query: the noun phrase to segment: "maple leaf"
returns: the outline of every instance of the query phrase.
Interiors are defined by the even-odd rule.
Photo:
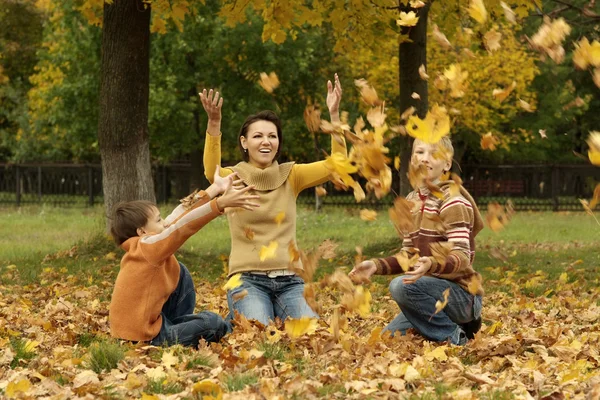
[[[204,379],[204,380],[194,383],[192,387],[192,392],[195,394],[201,395],[201,398],[206,400],[210,399],[221,400],[223,395],[222,390],[219,384],[208,379]]]
[[[327,190],[322,186],[320,185],[315,188],[315,189],[317,196],[322,197],[326,196],[327,194]]]
[[[382,127],[385,123],[386,115],[384,111],[385,102],[382,102],[382,105],[379,107],[374,107],[370,109],[367,113],[367,119],[371,125],[371,126],[376,127]]]
[[[596,67],[600,67],[600,43],[596,39],[591,44],[589,40],[585,37],[575,44],[575,49],[573,53],[573,61],[576,67],[580,69],[587,69],[589,65]]]
[[[424,120],[421,119],[417,116],[413,116],[409,117],[406,127],[409,135],[426,143],[435,144],[444,136],[448,135],[450,128],[450,120],[445,108],[441,107],[436,104],[428,112]]]
[[[470,5],[468,11],[470,16],[474,19],[480,24],[484,24],[487,19],[487,11],[483,2],[483,0],[471,0]]]
[[[507,88],[503,89],[494,89],[492,93],[492,94],[499,102],[503,102],[517,86],[517,84],[514,80]]]
[[[411,270],[411,267],[415,265],[418,260],[420,256],[419,254],[419,250],[415,248],[416,249],[412,249],[413,255],[409,255],[411,254],[405,250],[403,250],[396,254],[394,256],[404,272]]]
[[[222,289],[226,291],[229,290],[233,289],[242,285],[243,284],[242,275],[238,273],[231,276],[227,282],[223,285]]]
[[[409,11],[411,12],[400,12],[399,19],[396,21],[398,26],[404,26],[409,27],[416,26],[419,20],[419,18],[414,11]]]
[[[486,49],[490,52],[492,52],[500,49],[501,47],[500,40],[501,42],[502,34],[493,29],[489,31],[484,35],[484,42]]]
[[[503,10],[505,17],[510,23],[515,24],[516,24],[516,15],[514,11],[505,3],[501,1],[500,4]]]
[[[333,153],[332,155],[326,158],[326,162],[325,164],[327,168],[338,176],[340,181],[341,185],[346,188],[352,186],[355,182],[350,174],[357,172],[358,168],[350,162],[350,160],[344,155],[340,153]]]
[[[287,318],[285,321],[285,331],[291,339],[295,339],[300,337],[306,334],[312,334],[316,331],[318,324],[317,319],[307,317],[303,317],[299,319]]]
[[[489,150],[492,151],[496,150],[496,146],[499,144],[499,140],[491,133],[493,132],[488,132],[488,133],[482,136],[480,143],[481,148],[485,150]]]
[[[285,218],[285,212],[282,211],[277,214],[274,220],[277,224],[279,227],[284,220]]]
[[[432,29],[432,34],[434,39],[442,48],[447,49],[451,49],[452,47],[451,43],[449,41],[445,35],[439,30],[438,26],[434,24],[433,28]]]
[[[244,229],[244,233],[246,238],[251,241],[254,239],[255,234],[253,230],[249,227],[245,227]]]
[[[379,106],[383,103],[379,98],[376,91],[372,86],[368,84],[367,80],[363,79],[358,79],[354,81],[355,85],[360,91],[361,97],[364,102],[369,105],[373,107]]]
[[[454,98],[459,98],[464,96],[466,87],[466,80],[468,76],[468,72],[466,71],[462,72],[460,64],[452,64],[445,70],[443,76],[447,81],[447,85],[451,89],[450,95]]]
[[[314,133],[320,130],[320,126],[321,116],[321,112],[318,105],[309,104],[305,107],[304,114],[304,119],[310,133]]]
[[[322,259],[326,260],[335,258],[336,256],[335,250],[339,245],[331,240],[332,239],[327,239],[322,242],[319,246],[317,250],[317,254],[319,254]]]
[[[278,242],[276,241],[271,241],[268,246],[262,246],[259,253],[259,258],[261,262],[265,261],[267,259],[275,258],[277,249],[278,247]]]
[[[444,309],[448,303],[448,299],[450,294],[450,288],[447,288],[443,293],[443,301],[437,300],[435,306],[435,310],[434,315],[438,313]]]
[[[179,358],[175,355],[174,355],[173,351],[165,351],[162,356],[161,359],[162,365],[164,365],[168,370],[179,362]]]
[[[266,335],[267,341],[271,343],[278,343],[281,339],[281,334],[282,332],[275,327],[271,325],[267,328],[267,329],[265,333]]]
[[[533,112],[535,111],[531,105],[531,104],[521,99],[519,99],[519,106],[524,110],[528,112]]]
[[[425,67],[422,63],[418,70],[420,78],[425,81],[428,80],[429,76],[426,72],[426,68]]]
[[[366,209],[362,209],[361,211],[360,209],[360,219],[364,221],[375,221],[377,218],[377,212],[373,210]]]
[[[589,147],[588,156],[590,161],[593,165],[600,166],[600,131],[591,131],[586,141]]]
[[[274,90],[279,86],[280,82],[275,72],[271,72],[268,76],[265,72],[261,72],[260,75],[259,85],[266,91],[269,93],[273,93]]]
[[[31,383],[28,379],[24,378],[17,381],[12,381],[7,384],[5,391],[5,395],[9,398],[20,398],[22,393],[25,396],[31,387]]]
[[[436,347],[432,350],[425,351],[424,356],[426,359],[431,361],[434,360],[443,361],[447,361],[448,357],[446,353],[446,350],[448,350],[448,346],[444,345],[442,346],[438,346]]]

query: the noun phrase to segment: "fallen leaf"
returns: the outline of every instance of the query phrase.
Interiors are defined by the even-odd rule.
[[[317,319],[307,317],[303,317],[299,319],[287,318],[285,321],[285,330],[290,338],[295,339],[300,337],[306,334],[314,334],[318,326]]]
[[[275,258],[277,249],[278,247],[278,242],[276,241],[271,241],[268,246],[262,246],[259,253],[259,258],[261,262],[265,261],[267,259]]]

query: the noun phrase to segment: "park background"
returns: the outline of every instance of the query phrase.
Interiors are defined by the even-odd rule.
[[[588,135],[600,126],[600,96],[593,69],[575,68],[573,55],[581,39],[598,40],[599,9],[594,1],[506,1],[515,14],[514,24],[496,1],[484,1],[488,14],[484,23],[475,18],[468,1],[401,2],[375,1],[286,2],[180,1],[131,2],[136,9],[123,8],[124,1],[0,1],[0,194],[2,229],[0,243],[1,293],[0,340],[3,396],[12,397],[64,395],[127,397],[303,398],[599,398],[598,390],[598,222],[584,212],[578,199],[592,197],[599,170],[587,161]],[[487,293],[482,334],[466,349],[427,343],[414,334],[398,340],[377,340],[378,330],[398,312],[387,292],[387,277],[366,286],[373,296],[370,313],[362,316],[340,307],[341,295],[329,286],[318,290],[324,311],[316,329],[296,338],[281,325],[265,331],[249,325],[218,346],[191,349],[152,349],[111,341],[107,333],[106,312],[121,253],[104,234],[104,208],[97,204],[129,198],[158,199],[165,211],[194,188],[206,186],[201,160],[206,122],[197,94],[202,88],[217,88],[223,95],[223,164],[238,162],[236,137],[243,118],[261,109],[274,109],[283,118],[285,138],[282,159],[307,162],[325,158],[331,137],[309,131],[303,116],[308,105],[324,105],[325,83],[338,72],[344,88],[342,107],[351,122],[369,111],[353,81],[364,77],[385,101],[389,125],[399,124],[402,112],[412,105],[423,119],[430,104],[440,103],[452,111],[451,135],[456,148],[455,167],[484,210],[487,203],[511,200],[518,211],[500,232],[484,231],[478,241],[477,269],[483,274]],[[394,196],[377,199],[371,194],[359,205],[351,195],[328,188],[320,213],[314,211],[315,194],[308,190],[299,215],[298,242],[309,252],[327,239],[337,245],[335,256],[320,260],[315,282],[339,268],[351,268],[360,253],[367,257],[391,254],[400,244],[385,211]],[[217,220],[193,238],[177,256],[193,271],[199,290],[199,307],[226,313],[223,267],[230,247],[225,220]],[[565,19],[572,29],[563,44],[564,60],[557,60],[528,44],[546,19]],[[405,170],[411,139],[398,134],[387,143],[391,157],[400,156],[403,165],[394,171],[393,192],[406,194]],[[112,59],[101,55],[126,36],[133,47]],[[275,72],[281,84],[271,92],[259,84],[262,72]],[[421,15],[415,25],[397,26],[401,11]],[[361,220],[359,210],[367,206],[380,212],[374,221]],[[102,33],[130,19],[133,32]],[[502,101],[492,92],[512,85],[516,85]],[[331,327],[336,310],[343,312],[336,334]],[[105,91],[117,78],[124,93]],[[427,66],[428,81],[416,72],[421,63]],[[102,187],[103,173],[109,175],[110,195]],[[141,169],[133,167],[140,153],[145,158]],[[494,147],[481,138],[494,137]],[[145,69],[136,64],[146,56]],[[450,48],[439,36],[446,34]]]

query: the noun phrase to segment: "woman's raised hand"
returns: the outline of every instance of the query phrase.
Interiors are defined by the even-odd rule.
[[[208,128],[207,130],[210,135],[220,135],[221,117],[221,111],[223,100],[218,91],[211,89],[207,92],[204,88],[199,94],[203,107],[206,112],[208,116]]]
[[[342,96],[342,89],[337,73],[336,73],[334,77],[334,84],[329,80],[327,83],[328,92],[327,94],[326,103],[333,123],[334,119],[339,120],[339,107]]]

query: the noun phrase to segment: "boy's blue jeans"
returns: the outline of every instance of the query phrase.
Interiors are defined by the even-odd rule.
[[[390,293],[402,311],[385,329],[392,333],[399,332],[404,335],[407,329],[413,328],[426,338],[433,341],[445,341],[450,339],[451,343],[458,345],[464,345],[467,340],[465,333],[460,325],[481,317],[482,301],[481,295],[474,296],[452,281],[428,276],[423,276],[414,283],[410,284],[403,284],[404,275],[394,279],[390,284]],[[443,292],[450,287],[450,294],[448,298],[448,303],[443,310],[434,315],[436,302],[444,299]]]
[[[296,318],[306,317],[315,318],[319,317],[307,303],[304,297],[304,280],[296,275],[271,278],[267,276],[248,273],[242,273],[243,284],[227,292],[229,309],[232,317],[235,311],[243,315],[248,319],[254,319],[265,325],[279,317],[283,322],[287,317]],[[246,296],[236,301],[232,298],[244,290],[248,290]]]
[[[162,307],[162,325],[159,334],[150,343],[154,345],[171,345],[180,344],[186,346],[197,346],[200,339],[202,338],[209,342],[218,342],[227,332],[231,331],[231,325],[216,313],[205,311],[195,314],[196,295],[193,280],[187,268],[180,262],[180,279],[177,287]]]

